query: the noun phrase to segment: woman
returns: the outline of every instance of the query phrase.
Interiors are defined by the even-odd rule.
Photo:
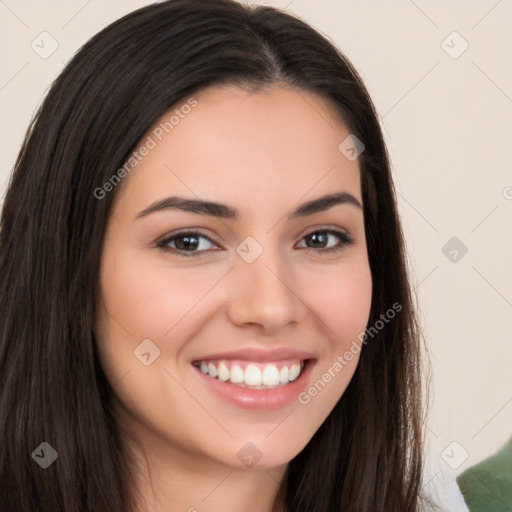
[[[26,136],[6,196],[1,218],[0,293],[1,430],[0,469],[2,511],[177,511],[250,510],[254,512],[312,511],[419,511],[429,505],[420,490],[422,467],[421,341],[407,273],[404,247],[386,149],[371,98],[352,65],[323,37],[299,19],[269,7],[246,7],[229,0],[173,0],[138,9],[102,30],[79,51],[52,86]]]

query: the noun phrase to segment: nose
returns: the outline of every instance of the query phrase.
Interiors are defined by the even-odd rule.
[[[281,330],[289,324],[301,322],[305,313],[306,307],[301,296],[298,281],[293,275],[289,265],[283,262],[277,251],[271,251],[267,249],[253,262],[249,263],[238,257],[231,275],[232,284],[228,307],[228,314],[232,322],[240,327],[249,324],[254,324],[267,333],[273,333]]]

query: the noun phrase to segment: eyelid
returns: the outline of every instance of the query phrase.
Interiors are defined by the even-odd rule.
[[[325,224],[321,224],[317,225],[311,226],[299,234],[300,240],[312,233],[320,231],[333,231],[345,235],[349,238],[351,236],[350,232],[346,229],[340,227],[340,226]]]
[[[183,228],[173,232],[165,235],[156,242],[156,245],[160,247],[165,247],[165,243],[169,242],[172,239],[181,235],[192,234],[200,235],[208,240],[215,245],[220,246],[220,242],[216,238],[216,237],[206,233],[200,228],[189,227],[191,228]],[[199,253],[206,251],[195,251]]]

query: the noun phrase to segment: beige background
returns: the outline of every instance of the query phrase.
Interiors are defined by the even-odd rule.
[[[391,155],[401,211],[426,337],[430,348],[434,373],[433,404],[429,422],[429,470],[425,485],[439,496],[448,510],[466,510],[454,484],[454,476],[498,449],[512,433],[512,257],[512,67],[510,63],[512,7],[511,0],[451,1],[402,0],[349,2],[332,0],[275,0],[261,3],[289,9],[320,30],[344,51],[363,77],[377,106]],[[1,42],[4,48],[0,76],[1,142],[0,190],[2,197],[22,138],[32,115],[57,73],[86,40],[112,21],[150,1],[47,0],[1,0],[0,5]],[[44,60],[30,46],[44,30],[59,43],[55,52]],[[454,236],[469,249],[463,257],[455,245],[444,250],[454,262],[444,255],[442,248]],[[466,43],[470,46],[458,56]]]

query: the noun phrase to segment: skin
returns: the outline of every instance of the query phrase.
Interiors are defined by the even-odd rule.
[[[250,93],[233,86],[213,86],[193,95],[198,103],[127,176],[117,191],[104,241],[100,277],[100,294],[95,331],[101,363],[115,394],[114,414],[138,440],[137,446],[125,438],[140,464],[134,483],[149,512],[198,511],[202,512],[251,510],[255,512],[284,511],[277,492],[288,462],[302,450],[342,396],[358,364],[358,354],[306,406],[297,401],[279,410],[257,412],[240,409],[211,393],[190,363],[204,355],[241,348],[292,348],[313,352],[317,361],[308,385],[318,380],[364,331],[369,318],[372,288],[362,209],[347,203],[292,221],[285,216],[300,204],[332,192],[349,192],[362,204],[358,161],[347,159],[337,148],[350,133],[325,100],[314,94],[275,85]],[[224,203],[238,210],[240,219],[222,219],[167,208],[138,219],[136,215],[157,200],[173,195]],[[193,258],[158,249],[156,243],[182,229],[199,230],[214,241],[201,238]],[[344,243],[335,234],[315,245],[305,235],[334,227],[348,232],[355,242],[329,254],[320,251]],[[261,255],[250,265],[236,253],[236,247],[249,235],[264,249]],[[150,339],[160,349],[160,356],[146,367],[133,354],[143,339]],[[236,457],[239,450],[249,441],[261,451],[261,459],[250,469]],[[182,238],[168,243],[175,248]],[[169,118],[169,112],[154,125]]]

